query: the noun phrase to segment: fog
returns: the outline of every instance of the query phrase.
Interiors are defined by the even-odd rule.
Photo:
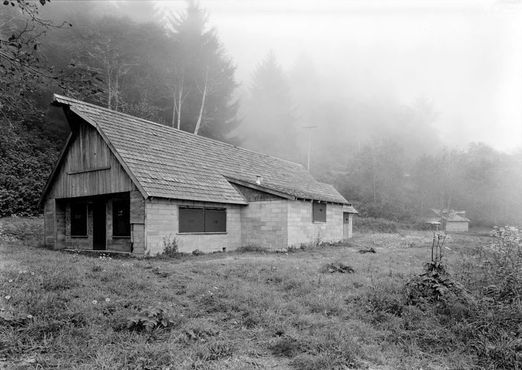
[[[208,22],[216,31],[226,51],[236,66],[236,77],[240,85],[238,92],[241,102],[245,100],[254,70],[269,52],[273,52],[285,73],[289,74],[302,59],[312,66],[317,77],[316,90],[322,100],[344,104],[356,101],[394,100],[397,104],[412,105],[419,101],[427,102],[436,115],[433,125],[441,145],[464,148],[471,142],[483,142],[501,151],[512,152],[522,145],[522,3],[518,1],[462,0],[382,1],[376,0],[354,1],[270,0],[203,0],[198,2],[208,13]],[[182,12],[186,6],[185,0],[131,1],[84,2],[139,21],[162,23],[164,19]],[[315,125],[322,126],[325,122],[307,122],[311,118],[296,101],[297,126]],[[73,3],[67,2],[72,10]]]
[[[216,29],[224,45],[236,64],[238,79],[245,88],[256,65],[272,50],[284,70],[289,71],[303,57],[310,58],[320,76],[320,90],[333,100],[368,99],[378,96],[387,96],[405,104],[412,104],[419,99],[428,101],[437,113],[436,127],[443,143],[452,146],[464,146],[473,141],[482,141],[502,151],[512,151],[522,144],[522,8],[519,2],[477,1],[227,1],[201,1],[201,5],[209,11],[209,21]],[[156,1],[155,8],[165,12],[177,12],[183,9],[185,1]]]
[[[522,1],[369,0],[361,1],[262,0],[138,1],[53,1],[39,13],[59,24],[64,20],[71,21],[72,27],[51,27],[31,50],[39,52],[44,66],[59,71],[65,79],[43,83],[36,77],[37,86],[24,106],[10,111],[20,114],[29,107],[44,110],[53,91],[196,134],[297,162],[307,167],[318,180],[332,184],[357,207],[361,215],[411,221],[429,207],[466,209],[473,220],[489,225],[501,223],[522,223],[522,40]],[[21,97],[29,84],[6,75],[8,83],[19,83]],[[53,125],[39,120],[43,132]],[[24,14],[18,14],[19,25],[23,28]],[[3,96],[18,104],[6,90]]]

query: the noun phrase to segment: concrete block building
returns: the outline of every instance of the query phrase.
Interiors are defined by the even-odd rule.
[[[466,211],[458,211],[450,209],[431,209],[430,211],[431,213],[425,222],[432,223],[437,223],[442,230],[448,233],[459,232],[468,232],[469,228],[470,219],[466,217]]]
[[[44,210],[44,242],[57,248],[103,250],[155,255],[162,252],[169,242],[175,240],[181,252],[230,250],[249,245],[275,249],[311,243],[340,241],[351,237],[353,215],[357,210],[330,185],[316,181],[302,165],[255,152],[76,100],[56,95],[52,104],[69,124],[71,133],[59,159],[42,193],[41,204]]]

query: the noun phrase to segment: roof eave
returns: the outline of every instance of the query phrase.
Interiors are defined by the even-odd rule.
[[[68,137],[65,144],[60,153],[58,160],[53,168],[51,173],[47,179],[46,183],[43,190],[38,203],[38,207],[41,208],[54,180],[61,165],[65,157],[65,153],[66,153],[71,143],[72,139],[73,133],[71,132]]]

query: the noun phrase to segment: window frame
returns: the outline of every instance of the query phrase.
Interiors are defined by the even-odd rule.
[[[130,199],[126,198],[114,198],[112,201],[112,237],[116,239],[129,239],[131,236],[130,210]],[[115,232],[121,230],[116,230],[117,226],[116,220],[118,216],[116,214],[116,209],[115,205],[119,203],[125,204],[126,209],[127,213],[128,225],[128,232],[126,235],[119,233]]]
[[[73,238],[87,238],[88,236],[88,207],[87,203],[81,202],[74,202],[70,204],[70,237]],[[84,223],[83,227],[85,228],[85,232],[86,233],[82,234],[73,233],[73,229],[77,229],[77,227],[73,228],[74,212],[75,208],[78,208],[76,209],[77,211],[79,207],[83,207],[84,219]],[[83,212],[79,212],[79,214],[81,213]]]
[[[312,201],[312,223],[326,223],[327,221],[327,204],[326,202]],[[315,218],[318,213],[315,208],[320,206],[324,206],[324,219],[322,218]]]
[[[227,207],[208,207],[186,206],[178,206],[178,234],[227,234]],[[182,210],[201,210],[202,212],[201,219],[202,217],[202,226],[201,230],[194,231],[188,231],[182,230]],[[207,222],[207,216],[206,211],[222,211],[224,219],[223,220],[223,230],[215,231],[207,231],[208,228],[206,224]]]

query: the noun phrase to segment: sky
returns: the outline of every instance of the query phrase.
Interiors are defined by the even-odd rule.
[[[436,126],[444,144],[462,148],[471,142],[484,142],[499,150],[510,152],[522,148],[522,0],[199,0],[200,5],[208,11],[210,25],[215,28],[227,52],[237,67],[236,77],[243,91],[247,88],[254,69],[269,52],[273,51],[284,69],[289,72],[300,58],[306,58],[312,62],[324,84],[323,88],[332,91],[332,98],[343,99],[361,98],[368,99],[384,95],[391,96],[402,104],[411,105],[418,101],[428,101],[437,115]],[[158,12],[182,12],[186,6],[186,0],[148,0]],[[154,21],[149,13],[139,12],[140,6],[131,7],[132,1],[111,1],[115,7],[141,21]]]
[[[326,79],[337,80],[339,90],[349,86],[350,91],[365,96],[385,92],[393,95],[405,104],[411,104],[420,99],[429,101],[437,113],[436,124],[443,140],[447,145],[463,146],[470,142],[482,141],[500,150],[511,152],[522,145],[522,2],[515,0],[494,1],[490,0],[414,0],[313,0],[203,0],[199,3],[208,11],[210,24],[215,27],[222,42],[237,66],[237,78],[243,85],[247,84],[253,70],[270,50],[274,52],[283,68],[289,70],[303,56],[309,58]],[[185,6],[184,1],[155,1],[156,7],[164,11],[181,11]]]

